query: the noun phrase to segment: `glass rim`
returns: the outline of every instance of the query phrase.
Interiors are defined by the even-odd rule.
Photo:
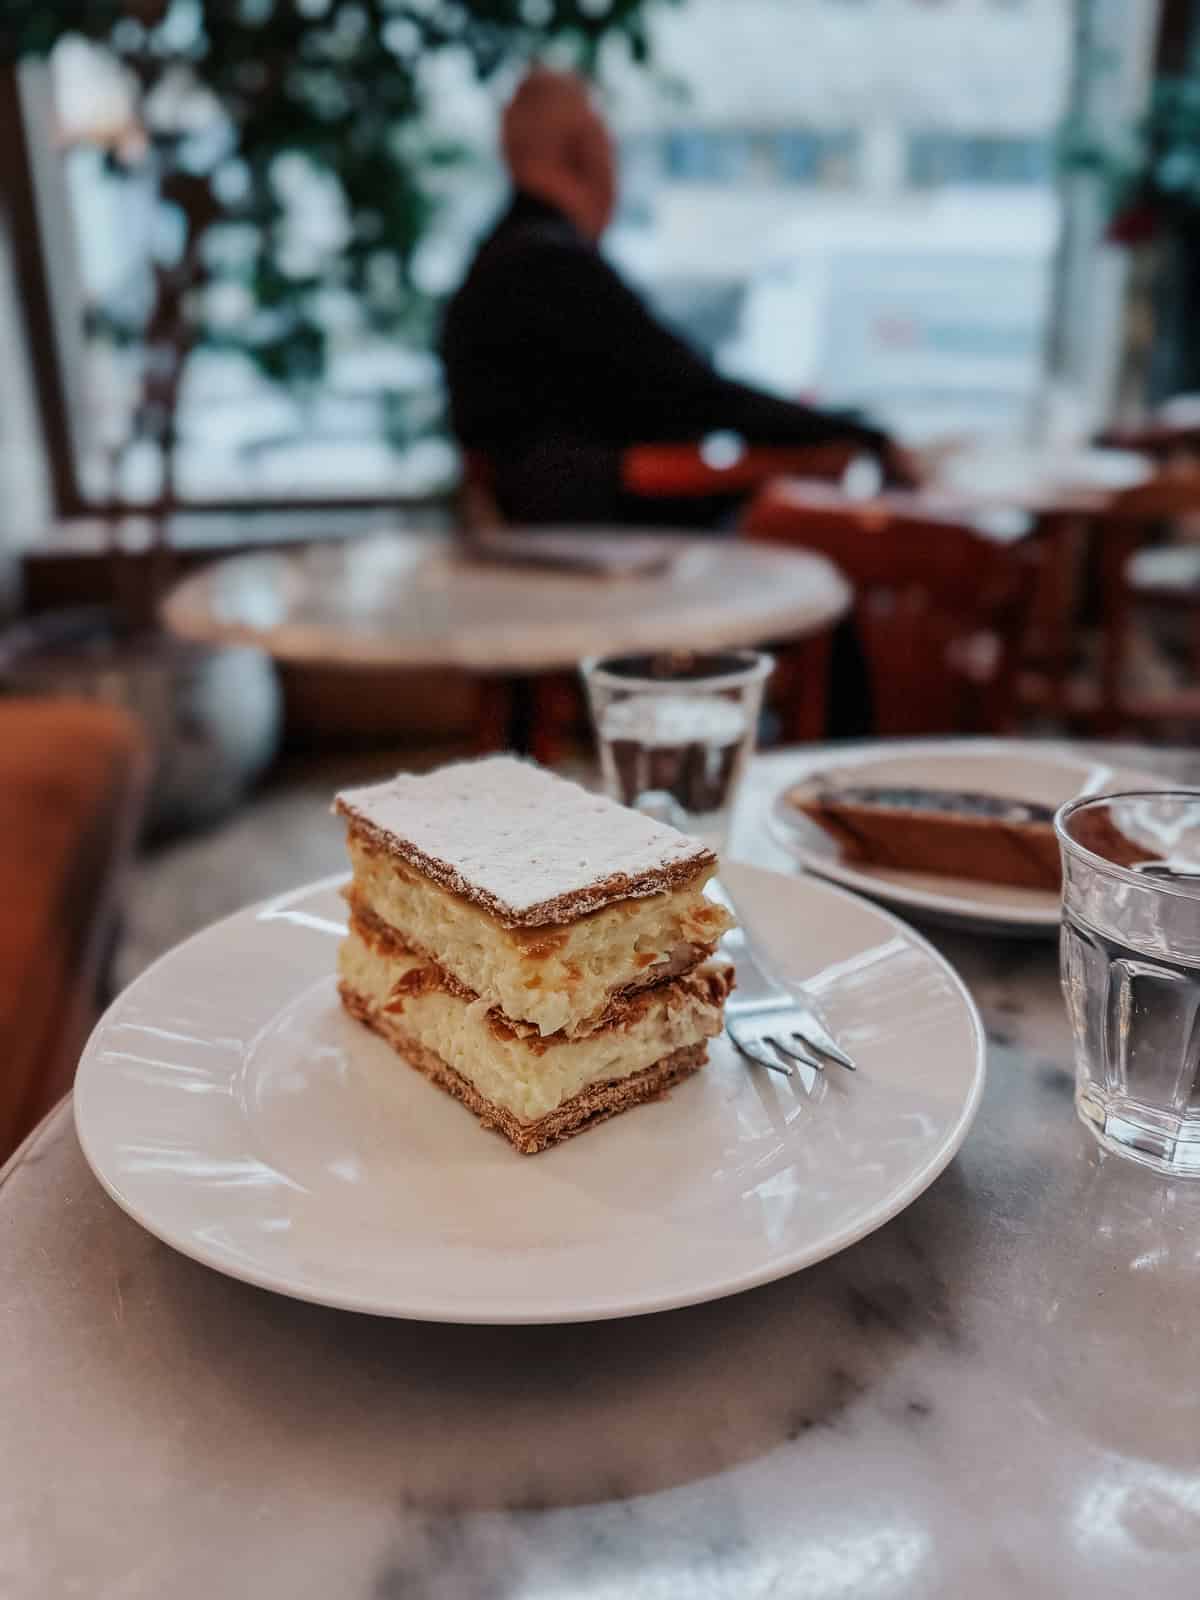
[[[764,681],[775,668],[775,657],[769,653],[742,647],[696,651],[630,652],[605,656],[593,655],[580,660],[579,670],[586,683],[616,690],[702,694],[743,687]],[[717,656],[742,659],[745,664],[732,671],[694,678],[652,677],[619,674],[609,670],[614,663],[638,659],[639,655],[651,657],[657,654],[665,658],[672,656],[693,657]]]
[[[1147,875],[1114,862],[1081,844],[1067,832],[1067,823],[1078,813],[1087,809],[1123,800],[1139,799],[1190,799],[1200,803],[1200,787],[1189,788],[1181,786],[1164,789],[1129,789],[1076,797],[1062,804],[1055,813],[1053,827],[1061,849],[1078,860],[1105,874],[1153,892],[1194,900],[1200,898],[1200,883],[1194,882],[1190,888],[1181,880]]]

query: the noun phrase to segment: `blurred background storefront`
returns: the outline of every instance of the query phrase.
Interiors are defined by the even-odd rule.
[[[867,407],[915,442],[968,433],[1024,438],[1100,425],[1118,400],[1128,253],[1103,243],[1106,203],[1096,176],[1063,177],[1064,137],[1121,135],[1143,106],[1155,68],[1190,8],[1097,0],[690,0],[639,10],[637,31],[600,34],[593,53],[623,162],[622,207],[608,246],[621,267],[725,370],[786,394]],[[202,9],[180,2],[168,7],[169,71],[139,59],[138,7],[103,44],[63,33],[46,58],[9,69],[5,148],[7,405],[10,520],[18,540],[35,536],[47,513],[158,502],[167,486],[172,504],[426,498],[446,493],[456,473],[431,343],[432,320],[503,193],[495,146],[496,105],[516,67],[504,62],[481,82],[470,52],[451,43],[409,64],[424,107],[402,133],[414,182],[407,217],[388,216],[388,167],[339,183],[319,131],[337,126],[339,86],[326,65],[312,70],[292,144],[272,133],[271,215],[239,213],[248,185],[246,142],[190,52],[202,36]],[[556,49],[553,4],[521,8]],[[297,6],[298,34],[329,21],[330,6]],[[401,63],[414,46],[400,17],[387,47]],[[171,292],[200,236],[204,269]],[[194,330],[172,351],[171,321],[184,305]],[[171,409],[169,486],[164,480],[164,407]],[[339,25],[354,30],[355,7],[338,6]]]

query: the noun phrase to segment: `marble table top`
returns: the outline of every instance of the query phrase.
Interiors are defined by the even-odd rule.
[[[984,1106],[960,1156],[909,1210],[854,1248],[797,1276],[721,1303],[625,1322],[555,1328],[456,1328],[371,1320],[294,1303],[219,1277],[153,1241],[105,1199],[80,1158],[67,1105],[53,1114],[0,1175],[0,1587],[4,1599],[255,1596],[257,1600],[518,1600],[886,1600],[915,1597],[1175,1597],[1193,1592],[1200,1572],[1200,1185],[1168,1181],[1099,1151],[1073,1115],[1069,1048],[1052,944],[933,934],[972,988],[989,1032],[989,1074]],[[776,862],[760,831],[761,805],[786,774],[786,756],[757,764],[736,833],[741,853]],[[1200,760],[1122,751],[1122,763],[1198,778]]]
[[[721,649],[807,635],[836,621],[850,606],[850,589],[830,563],[818,555],[728,540],[678,538],[675,557],[665,571],[632,576],[602,577],[523,565],[509,567],[478,562],[456,553],[447,535],[397,532],[292,553],[237,556],[186,578],[167,596],[162,613],[167,626],[182,636],[207,641],[255,644],[279,660],[507,672],[573,669],[583,656],[644,650]]]

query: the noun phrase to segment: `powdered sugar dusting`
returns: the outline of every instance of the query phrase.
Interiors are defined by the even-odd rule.
[[[708,848],[671,828],[525,762],[505,756],[451,765],[426,776],[401,775],[383,784],[347,791],[337,796],[336,809],[364,830],[378,845],[413,863],[439,882],[481,903],[503,922],[514,926],[566,921],[614,901],[674,887],[714,862]]]

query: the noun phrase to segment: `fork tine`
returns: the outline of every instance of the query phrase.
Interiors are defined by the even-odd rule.
[[[756,1064],[776,1073],[789,1077],[793,1076],[793,1069],[781,1061],[777,1061],[756,1053],[741,1043],[735,1035],[727,1030],[728,1036],[740,1054]]]
[[[836,1042],[815,1013],[807,1007],[803,1007],[803,1031],[799,1034],[807,1046],[850,1070],[856,1070],[856,1065],[852,1059]]]
[[[795,1032],[792,1037],[801,1041],[801,1043],[819,1052],[830,1060],[850,1071],[857,1071],[856,1065],[852,1059],[831,1042],[825,1042],[803,1033]]]
[[[764,1042],[773,1046],[776,1051],[789,1058],[818,1071],[824,1072],[824,1066],[815,1056],[803,1051],[798,1051],[792,1048],[777,1037],[764,1035]]]

